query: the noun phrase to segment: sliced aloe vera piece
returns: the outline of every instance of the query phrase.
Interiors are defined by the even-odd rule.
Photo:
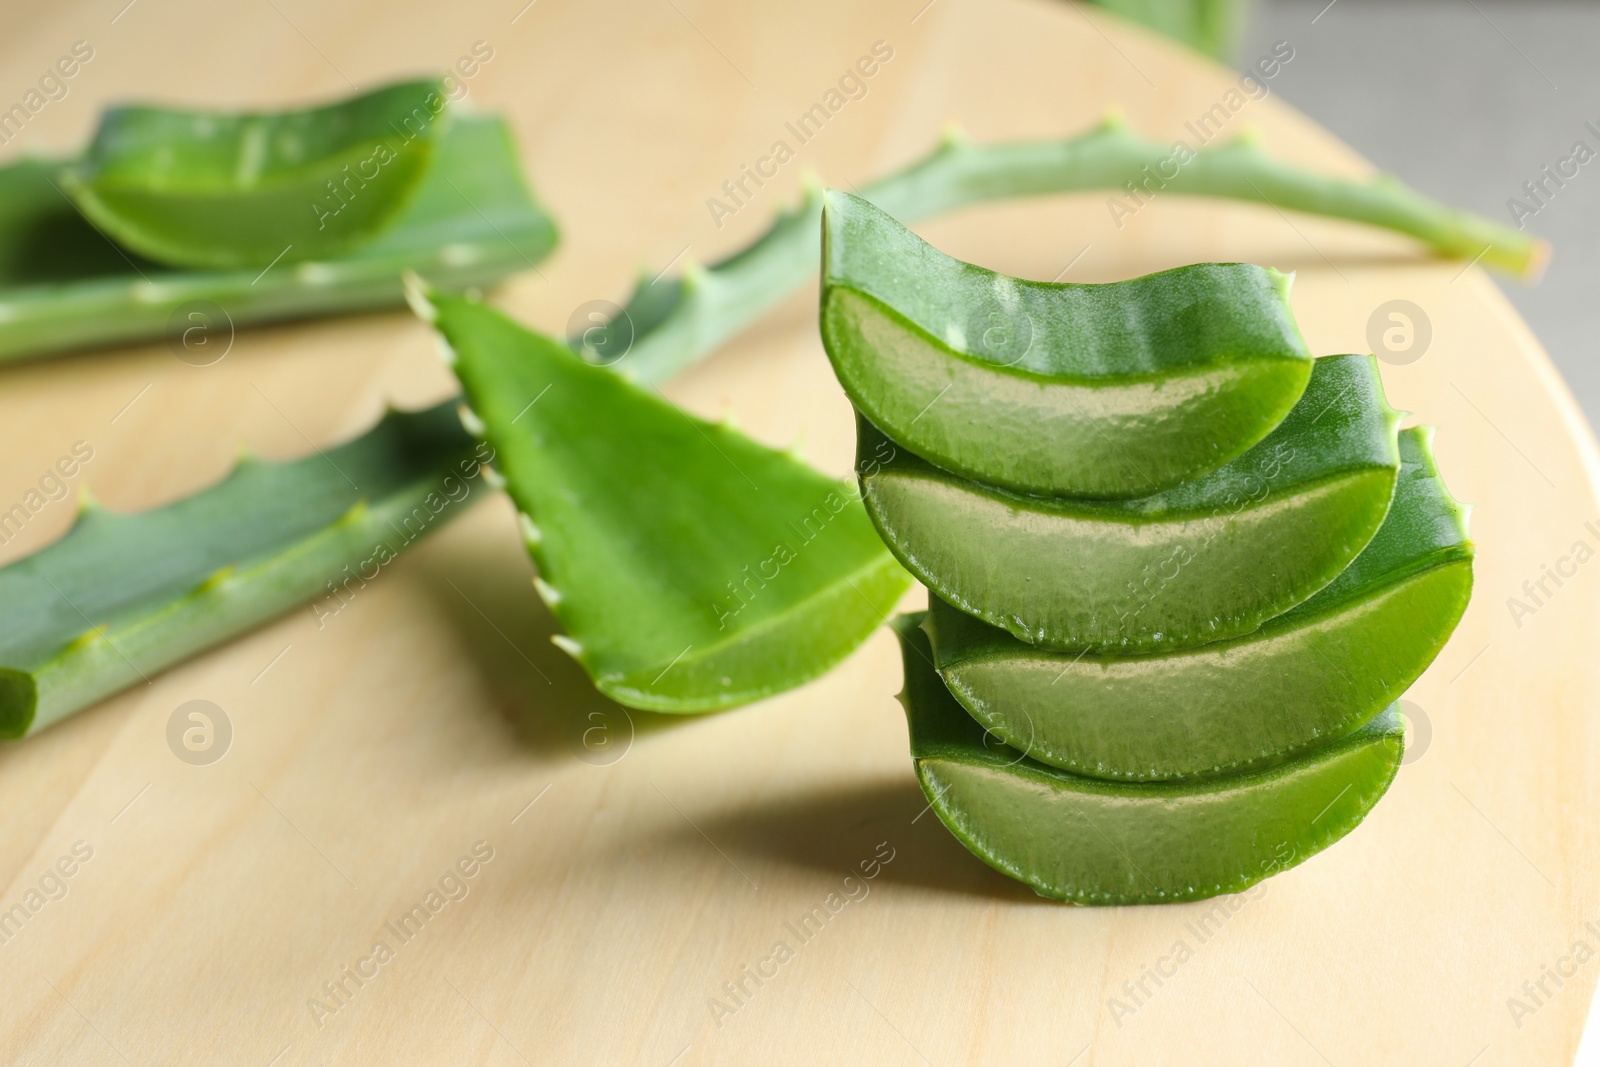
[[[554,247],[557,232],[551,220],[533,199],[521,175],[508,128],[496,117],[461,115],[443,133],[420,190],[396,221],[370,242],[339,258],[236,270],[180,270],[161,267],[119,250],[87,223],[58,187],[58,164],[29,159],[0,169],[0,360],[17,359],[85,346],[162,337],[173,314],[198,301],[215,307],[205,319],[212,329],[262,322],[397,305],[403,301],[402,273],[410,268],[426,273],[434,284],[447,290],[486,285],[538,263]]]
[[[415,192],[431,161],[438,134],[447,120],[445,89],[437,79],[400,83],[316,108],[267,112],[222,113],[141,106],[116,107],[106,111],[82,161],[61,171],[62,186],[92,223],[120,245],[154,261],[180,267],[261,269],[281,256],[284,262],[335,256],[365,242],[394,219]]]
[[[413,414],[390,412],[375,428],[350,443],[301,460],[274,464],[247,457],[223,482],[174,503],[139,513],[119,514],[88,504],[64,538],[0,571],[0,737],[18,738],[296,606],[319,602],[311,609],[324,620],[342,610],[407,544],[449,522],[485,491],[472,480],[492,454],[463,432],[452,410],[445,406]]]
[[[992,733],[1036,760],[1090,777],[1138,781],[1171,780],[1233,774],[1277,763],[1358,728],[1397,699],[1436,657],[1464,612],[1471,593],[1473,548],[1466,531],[1466,511],[1450,497],[1434,465],[1428,428],[1400,433],[1402,466],[1391,507],[1374,539],[1339,577],[1309,600],[1245,636],[1163,655],[1132,657],[1082,655],[1036,649],[931,597],[928,628],[938,669],[953,696]]]
[[[888,436],[937,466],[967,477],[1027,493],[1119,498],[1149,496],[1235,459],[1278,425],[1304,392],[1313,364],[1288,307],[1288,276],[1250,264],[1197,264],[1110,284],[1041,283],[1013,278],[947,257],[866,200],[829,190],[823,217],[821,336],[835,371],[854,405]]]
[[[723,425],[701,421],[621,376],[584,362],[564,344],[529,331],[492,308],[471,300],[430,294],[424,309],[451,349],[476,427],[499,454],[495,464],[523,518],[526,541],[539,570],[537,588],[566,633],[558,642],[589,672],[599,690],[621,703],[660,712],[698,712],[745,704],[801,684],[833,667],[882,623],[910,580],[883,548],[850,488]]]
[[[1357,731],[1263,772],[1192,783],[1129,784],[1082,777],[1035,761],[986,733],[949,694],[932,666],[931,649],[915,615],[894,620],[902,643],[911,752],[920,784],[941,821],[980,859],[1045,896],[1093,906],[1179,902],[1239,891],[1311,857],[1354,829],[1387,789],[1399,767],[1404,747],[1404,722],[1392,707]]]
[[[961,479],[894,445],[863,417],[858,420],[858,454],[864,503],[891,550],[929,589],[955,606],[1032,644],[1077,651],[1085,648],[1140,653],[1185,647],[1244,634],[1308,598],[1337,577],[1372,538],[1389,507],[1399,463],[1395,432],[1399,417],[1386,403],[1372,356],[1332,356],[1315,360],[1312,378],[1299,404],[1271,435],[1221,469],[1163,493],[1134,501],[1097,501],[1023,496]]]

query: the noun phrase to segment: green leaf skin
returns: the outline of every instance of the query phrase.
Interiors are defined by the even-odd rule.
[[[537,264],[556,245],[554,223],[532,197],[520,173],[509,128],[497,117],[460,115],[445,129],[421,187],[397,220],[370,242],[339,258],[237,270],[175,270],[121,252],[86,222],[58,187],[58,164],[29,159],[0,169],[0,362],[96,345],[163,337],[174,312],[194,300],[220,305],[234,326],[400,305],[405,297],[400,277],[407,270],[424,271],[435,285],[449,290],[485,286]]]
[[[1317,359],[1303,399],[1273,433],[1230,464],[1167,492],[1135,501],[1097,501],[1023,496],[958,478],[895,446],[864,418],[858,418],[858,467],[866,509],[895,556],[936,595],[1030,644],[1074,651],[1085,649],[1141,654],[1186,647],[1242,635],[1310,597],[1343,571],[1374,535],[1390,505],[1399,463],[1395,432],[1400,415],[1387,405],[1372,356],[1332,356]]]
[[[557,642],[587,670],[602,693],[627,706],[672,713],[711,711],[752,702],[807,682],[841,661],[882,622],[910,582],[877,538],[848,485],[831,480],[791,456],[759,445],[728,426],[703,422],[617,374],[588,364],[561,343],[529,331],[492,308],[462,298],[428,295],[434,324],[454,352],[454,368],[524,523],[524,534],[540,574],[537,587],[567,635]]]
[[[1040,283],[1012,278],[946,256],[865,200],[830,189],[823,213],[821,336],[835,371],[856,408],[896,442],[949,472],[1021,492],[1086,497],[1145,497],[1215,469],[1263,438],[1286,416],[1305,390],[1313,364],[1289,308],[1287,275],[1249,264],[1198,264],[1111,284]]]
[[[392,412],[360,438],[319,455],[281,464],[246,458],[222,483],[168,505],[128,515],[87,504],[66,537],[0,571],[0,737],[20,738],[193,654],[256,627],[266,619],[314,601],[322,626],[382,573],[380,568],[411,542],[442,526],[487,492],[473,480],[492,454],[464,433],[449,406],[411,414]]]
[[[1404,721],[1393,708],[1351,734],[1267,771],[1194,783],[1129,784],[1081,777],[1032,760],[987,734],[948,693],[932,666],[930,649],[918,615],[894,620],[902,644],[911,752],[918,779],[936,815],[967,848],[990,866],[1029,885],[1042,896],[1088,905],[1174,903],[1239,892],[1318,853],[1354,829],[1386,791],[1398,770],[1404,750]]]
[[[938,670],[951,693],[973,717],[1007,743],[1041,762],[1090,777],[1131,781],[1178,780],[1239,773],[1272,765],[1359,728],[1400,697],[1441,651],[1465,609],[1471,594],[1473,548],[1466,531],[1466,511],[1449,496],[1433,462],[1429,428],[1400,433],[1402,466],[1391,507],[1378,533],[1350,566],[1316,596],[1246,636],[1165,655],[1134,657],[1073,655],[1031,647],[931,597],[928,624]]]
[[[431,163],[438,136],[448,118],[443,84],[436,79],[401,83],[324,106],[294,111],[225,113],[132,106],[108,109],[82,161],[61,171],[62,186],[92,223],[123,248],[177,268],[263,268],[281,255],[284,262],[337,256],[364,242],[388,225],[409,202]]]

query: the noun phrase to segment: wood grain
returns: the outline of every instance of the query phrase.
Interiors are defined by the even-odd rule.
[[[1118,229],[1098,195],[977,209],[921,228],[949,252],[1016,275],[1101,281],[1203,259],[1243,259],[1299,271],[1293,302],[1315,352],[1367,351],[1367,319],[1386,300],[1413,300],[1434,328],[1425,357],[1384,371],[1392,402],[1439,428],[1439,460],[1457,496],[1477,503],[1478,593],[1454,640],[1410,695],[1429,727],[1389,796],[1354,835],[1245,900],[1143,909],[1078,909],[1042,902],[970,858],[930,815],[909,771],[893,640],[884,632],[827,679],[756,708],[680,722],[606,706],[555,648],[506,504],[492,499],[399,562],[321,630],[307,609],[0,754],[0,909],[22,900],[79,841],[93,855],[1,950],[0,1060],[56,1064],[569,1063],[1288,1064],[1546,1064],[1571,1061],[1600,965],[1590,958],[1517,1021],[1506,1002],[1600,928],[1595,648],[1600,568],[1561,562],[1579,541],[1600,548],[1596,453],[1588,429],[1538,344],[1481,270],[1426,260],[1405,240],[1256,207],[1158,198]],[[1238,80],[1106,16],[1062,4],[949,0],[777,7],[717,0],[310,4],[107,0],[30,7],[0,48],[14,97],[76,40],[90,40],[96,56],[11,148],[68,150],[87,136],[102,103],[132,97],[224,105],[313,99],[452,63],[481,39],[495,55],[468,84],[473,102],[511,115],[526,163],[566,234],[562,250],[495,296],[523,320],[556,332],[585,300],[622,298],[634,270],[717,257],[758,231],[811,170],[845,188],[921,154],[952,119],[977,139],[1061,136],[1119,105],[1139,130],[1174,137]],[[452,391],[425,330],[401,313],[243,332],[221,364],[195,369],[155,344],[4,370],[0,500],[18,498],[77,439],[96,449],[81,479],[112,507],[146,507],[217,479],[242,443],[279,457],[354,435],[390,400],[416,406]],[[805,440],[811,460],[839,474],[850,468],[851,418],[814,335],[814,292],[802,295],[671,387],[672,396],[702,413],[729,407],[763,441]],[[721,229],[705,203],[880,40],[894,58]],[[1369,170],[1355,154],[1269,96],[1235,115],[1285,158],[1349,175]],[[209,767],[180,763],[164,741],[172,710],[197,697],[218,703],[235,728],[230,751]],[[408,941],[390,931],[476,844],[492,855]],[[7,558],[47,542],[71,517],[62,503],[4,548]],[[1544,578],[1536,611],[1515,618],[1506,601]],[[307,1004],[341,978],[348,993],[336,1013]],[[879,850],[894,857],[867,882],[844,880]],[[615,747],[596,755],[580,738],[600,723]],[[816,906],[830,917],[808,938],[799,923]],[[1193,952],[1179,967],[1162,961],[1181,939]],[[381,939],[393,958],[361,965]]]

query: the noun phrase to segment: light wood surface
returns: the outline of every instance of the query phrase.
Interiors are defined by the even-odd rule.
[[[1242,259],[1298,270],[1293,303],[1315,352],[1366,351],[1367,318],[1385,300],[1410,299],[1427,311],[1434,341],[1422,360],[1383,369],[1393,403],[1440,427],[1437,453],[1455,495],[1477,504],[1478,593],[1455,638],[1410,695],[1432,730],[1374,815],[1346,840],[1216,914],[1210,904],[1095,911],[1044,902],[970,858],[924,809],[908,762],[895,646],[886,631],[825,680],[756,708],[679,721],[607,708],[555,648],[505,501],[491,499],[396,564],[321,631],[307,609],[0,753],[0,909],[21,900],[78,841],[93,854],[1,952],[0,1061],[44,1064],[960,1064],[1556,1064],[1572,1059],[1600,961],[1580,962],[1534,1013],[1514,1021],[1506,1001],[1600,927],[1596,639],[1600,563],[1584,563],[1520,620],[1506,604],[1582,541],[1600,548],[1594,442],[1538,344],[1482,271],[1423,259],[1407,241],[1256,207],[1160,198],[1117,229],[1100,194],[989,207],[921,227],[949,252],[1021,276],[1102,281],[1202,259]],[[483,40],[495,55],[468,84],[473,102],[511,115],[529,171],[565,232],[561,251],[495,297],[531,324],[558,333],[583,301],[622,298],[636,269],[714,258],[760,230],[810,170],[845,188],[921,154],[952,119],[979,140],[1075,133],[1116,104],[1142,132],[1175,137],[1238,79],[1097,13],[1047,2],[757,5],[694,0],[311,4],[104,0],[19,7],[1,46],[7,103],[81,38],[96,56],[9,149],[68,150],[88,134],[103,102],[134,97],[223,105],[307,100],[450,64]],[[242,443],[270,456],[301,454],[364,429],[388,400],[419,406],[453,390],[423,326],[399,313],[242,333],[222,363],[196,369],[155,344],[0,371],[0,501],[18,498],[77,439],[96,449],[80,480],[112,507],[143,508],[217,479]],[[671,395],[701,413],[730,407],[747,430],[842,474],[851,466],[851,418],[814,334],[814,293],[805,293],[672,386]],[[749,205],[718,229],[704,204],[881,39],[894,56]],[[1257,125],[1278,155],[1345,174],[1367,171],[1360,158],[1273,98],[1248,103],[1231,126]],[[214,700],[233,723],[231,750],[209,767],[180,763],[165,742],[169,715],[190,699]],[[494,855],[408,943],[387,930],[479,842]],[[394,952],[334,1015],[307,1007],[380,939]],[[591,711],[609,715],[620,760],[578,759]],[[7,559],[49,541],[70,521],[58,503],[3,549]],[[788,925],[857,884],[851,900],[808,941]],[[761,986],[743,976],[782,940],[793,952]],[[1159,966],[1171,973],[1136,1003],[1123,986]],[[870,882],[844,881],[877,851],[894,856]],[[1161,961],[1181,939],[1193,952],[1179,967]]]

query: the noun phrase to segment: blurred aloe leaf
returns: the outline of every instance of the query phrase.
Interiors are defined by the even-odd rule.
[[[443,83],[435,79],[400,83],[321,107],[283,111],[223,113],[128,105],[107,110],[82,160],[61,170],[62,186],[91,223],[123,248],[172,267],[262,269],[279,258],[286,263],[340,255],[372,238],[398,215],[422,182],[449,117]]]
[[[210,329],[222,330],[254,323],[397,305],[404,299],[400,276],[407,269],[423,271],[442,288],[480,287],[537,264],[556,244],[556,225],[533,198],[520,173],[509,130],[500,118],[460,115],[439,135],[437,148],[419,188],[390,226],[358,248],[339,257],[225,270],[170,269],[124,251],[95,229],[75,207],[60,181],[60,163],[28,159],[0,169],[0,360],[12,360],[94,345],[157,338],[169,331],[169,321],[198,308]],[[314,218],[308,201],[304,217]]]
[[[1249,9],[1248,0],[1088,0],[1093,4],[1160,33],[1206,55],[1225,61],[1232,57],[1245,27]]]
[[[1252,134],[1190,152],[1187,156],[1133,131],[1114,114],[1081,135],[1060,139],[977,144],[952,131],[929,155],[860,189],[860,196],[903,223],[989,201],[1090,190],[1123,192],[1128,183],[1166,195],[1211,197],[1264,204],[1273,209],[1343,219],[1410,235],[1439,255],[1478,262],[1525,278],[1537,277],[1548,257],[1548,243],[1535,236],[1446,206],[1411,190],[1389,175],[1359,181],[1329,176],[1274,159]],[[710,267],[690,267],[679,277],[657,277],[638,285],[617,320],[627,327],[603,336],[592,354],[608,362],[626,355],[631,373],[657,382],[669,378],[739,331],[801,285],[816,278],[821,251],[822,188],[813,185],[795,208],[781,213],[767,232],[744,249]]]
[[[161,507],[126,515],[86,503],[65,538],[0,570],[0,712],[0,737],[23,737],[199,651],[252,629],[262,621],[309,602],[324,625],[407,545],[451,520],[487,490],[474,479],[490,454],[465,434],[451,409],[440,407],[417,413],[390,412],[370,431],[347,444],[286,464],[246,458],[221,483]]]
[[[522,517],[524,538],[540,572],[536,586],[567,635],[556,642],[588,671],[600,691],[623,705],[665,712],[698,712],[738,706],[793,688],[825,672],[849,654],[886,618],[911,582],[878,538],[851,486],[828,478],[787,453],[765,447],[724,424],[704,422],[622,376],[585,362],[564,344],[527,330],[498,311],[468,299],[428,293],[422,306],[448,344],[472,414],[467,416],[497,455],[495,465]]]

